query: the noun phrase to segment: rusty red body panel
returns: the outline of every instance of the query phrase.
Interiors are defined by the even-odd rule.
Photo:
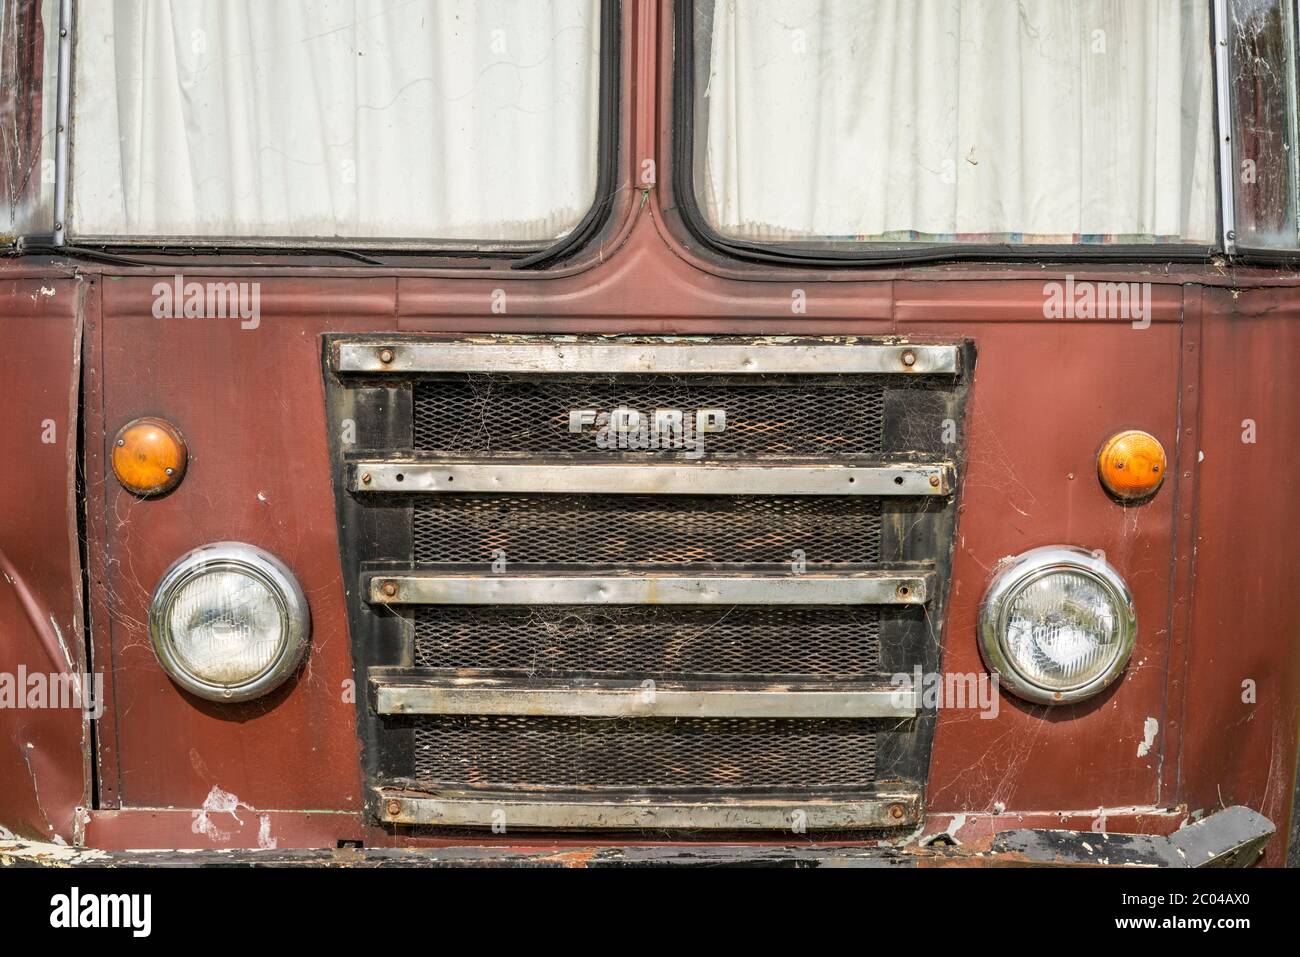
[[[664,175],[653,188],[631,188],[643,156],[670,164],[670,56],[656,3],[630,3],[622,78],[633,104],[623,112],[621,201],[602,237],[578,262],[538,273],[459,267],[366,267],[270,259],[194,257],[161,267],[0,261],[0,425],[10,477],[0,488],[0,669],[81,666],[86,632],[92,661],[110,675],[94,753],[77,712],[0,712],[0,824],[31,836],[103,847],[334,847],[338,841],[394,842],[364,820],[350,650],[319,366],[323,332],[849,334],[973,340],[979,357],[968,413],[968,451],[944,640],[944,671],[983,671],[976,635],[977,608],[996,563],[1035,546],[1065,542],[1102,550],[1133,588],[1140,625],[1137,648],[1123,679],[1087,704],[1047,709],[1003,695],[998,717],[941,711],[931,761],[924,831],[975,840],[1004,829],[1042,826],[1168,833],[1190,816],[1238,803],[1258,810],[1278,826],[1264,861],[1282,863],[1296,769],[1300,674],[1300,597],[1293,556],[1300,515],[1295,450],[1300,416],[1300,273],[1279,269],[1155,265],[977,264],[833,272],[717,263],[682,235]],[[231,707],[192,698],[167,679],[149,645],[146,621],[151,591],[176,556],[207,542],[233,539],[265,547],[289,563],[307,591],[314,627],[309,659],[297,678],[265,699]],[[120,489],[106,468],[107,441],[124,422],[148,414],[177,424],[190,446],[189,474],[173,494],[145,502]],[[253,332],[233,321],[153,318],[153,284],[184,269],[186,279],[257,279],[261,284],[261,325]],[[1168,449],[1172,474],[1151,502],[1122,506],[1096,481],[1096,450],[1110,434],[1129,427],[1151,431]],[[1042,285],[1066,278],[1151,282],[1154,318],[1148,329],[1118,320],[1045,319]],[[77,429],[82,430],[89,628],[83,631],[76,489]],[[201,810],[215,790],[237,801],[243,821]],[[491,840],[454,834],[434,843],[565,844],[565,838]],[[52,661],[51,619],[70,659]],[[807,313],[791,315],[791,289],[806,291]],[[507,314],[492,312],[493,289],[508,291]],[[45,419],[55,421],[58,444],[39,443]],[[1258,422],[1258,442],[1242,443],[1243,419]]]
[[[0,382],[5,384],[0,410],[0,440],[6,450],[6,478],[0,498],[0,673],[16,677],[21,670],[44,675],[78,675],[86,673],[76,513],[77,423],[83,284],[66,270],[7,270],[0,286]],[[0,718],[0,826],[47,839],[73,836],[74,809],[89,803],[88,727],[79,710],[4,708]]]

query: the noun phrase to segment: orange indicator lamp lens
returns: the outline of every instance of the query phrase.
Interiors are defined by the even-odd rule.
[[[1142,499],[1154,494],[1164,480],[1166,469],[1166,456],[1162,444],[1153,436],[1141,430],[1129,430],[1113,435],[1102,447],[1098,460],[1098,470],[1101,483],[1116,498],[1127,501]]]
[[[168,422],[155,418],[147,417],[134,420],[124,425],[115,438],[112,450],[112,468],[119,482],[131,493],[144,497],[161,495],[175,488],[184,476],[187,460],[187,449],[180,432]]]

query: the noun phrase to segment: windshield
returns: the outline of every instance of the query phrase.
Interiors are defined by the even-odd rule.
[[[1218,224],[1210,4],[1204,0],[1150,0],[1123,3],[1077,0],[700,0],[695,7],[694,187],[696,203],[710,229],[730,240],[817,245],[880,243],[999,243],[1025,244],[1214,243]]]
[[[275,237],[549,244],[573,228],[592,206],[596,191],[600,0],[185,0],[100,0],[77,4],[70,227],[77,238],[204,237],[213,239]]]

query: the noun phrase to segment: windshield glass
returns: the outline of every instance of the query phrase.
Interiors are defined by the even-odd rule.
[[[596,186],[600,0],[97,0],[77,5],[70,230],[77,237],[315,238],[549,244],[573,228],[593,204]]]
[[[1218,231],[1210,2],[1193,0],[702,0],[695,4],[694,184],[696,202],[708,226],[728,240],[819,245],[874,243],[1002,243],[1025,244],[1214,243]]]

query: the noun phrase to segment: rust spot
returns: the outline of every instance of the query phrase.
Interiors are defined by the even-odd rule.
[[[593,847],[589,848],[582,848],[571,851],[558,852],[546,859],[565,868],[585,868],[590,866],[592,860],[598,853],[598,848]]]

